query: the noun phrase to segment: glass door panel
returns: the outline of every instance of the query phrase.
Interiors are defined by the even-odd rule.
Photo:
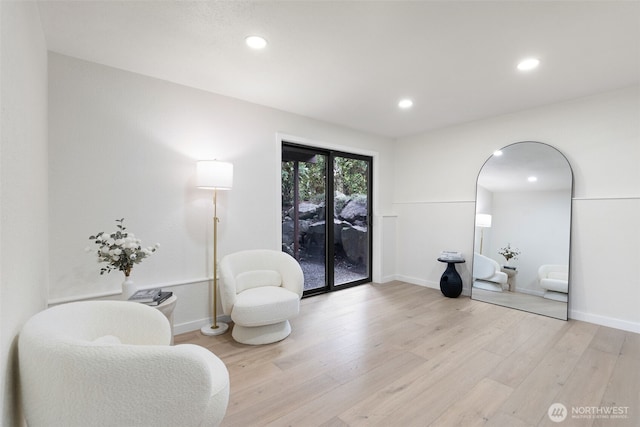
[[[336,155],[333,162],[334,226],[334,232],[333,277],[335,286],[340,286],[364,280],[368,282],[370,275],[370,246],[369,219],[370,215],[369,178],[369,160],[346,157]]]
[[[327,156],[300,148],[288,147],[283,149],[282,170],[282,249],[294,257],[300,264],[303,270],[305,278],[304,290],[308,293],[324,290],[328,285],[326,270],[326,182]]]

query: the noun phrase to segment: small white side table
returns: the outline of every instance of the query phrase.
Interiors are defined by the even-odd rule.
[[[501,271],[507,274],[508,278],[507,282],[508,286],[510,292],[515,292],[516,287],[515,286],[515,277],[517,274],[517,270],[514,268],[508,268],[502,265],[501,270]]]
[[[154,307],[161,311],[165,315],[169,321],[171,329],[171,346],[174,342],[173,312],[177,303],[177,297],[175,294],[160,304]]]

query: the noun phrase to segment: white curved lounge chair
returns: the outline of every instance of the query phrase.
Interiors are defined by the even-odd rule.
[[[170,346],[171,330],[168,320],[160,311],[143,304],[124,301],[83,301],[56,306],[40,312],[27,321],[19,336],[19,364],[20,386],[26,420],[30,427],[75,426],[218,426],[225,414],[229,397],[229,378],[227,369],[221,360],[203,347],[189,344]]]
[[[563,302],[568,302],[568,265],[551,265],[542,265],[538,271],[539,284],[545,291],[544,298],[550,299]]]
[[[227,255],[219,263],[221,303],[225,314],[229,315],[234,323],[232,335],[235,340],[241,343],[255,345],[271,343],[282,340],[290,334],[291,330],[289,319],[299,314],[300,300],[303,292],[304,280],[302,269],[296,260],[284,252],[272,250],[248,250]]]
[[[508,278],[507,274],[501,271],[500,265],[496,261],[492,259],[477,253],[474,253],[473,270],[473,287],[492,291],[501,292],[503,291],[503,285],[507,284]]]

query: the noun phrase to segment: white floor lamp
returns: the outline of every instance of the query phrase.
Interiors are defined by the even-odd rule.
[[[225,323],[217,321],[217,261],[217,226],[219,219],[217,216],[217,190],[231,190],[233,182],[233,166],[231,163],[214,160],[197,161],[197,187],[200,188],[213,190],[213,204],[214,208],[213,223],[213,259],[212,302],[212,325],[201,327],[201,333],[208,336],[220,335],[226,332],[229,326]]]
[[[489,214],[476,214],[476,227],[479,227],[481,232],[480,243],[480,255],[483,251],[483,246],[484,228],[490,228],[492,223],[492,216]]]

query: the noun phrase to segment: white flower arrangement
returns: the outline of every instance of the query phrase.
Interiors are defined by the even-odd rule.
[[[508,262],[512,259],[517,260],[518,255],[522,254],[521,253],[519,249],[510,247],[510,243],[508,243],[506,247],[502,248],[497,252],[502,255],[506,260]]]
[[[118,270],[124,272],[125,276],[129,277],[131,270],[133,266],[149,256],[161,246],[157,243],[153,246],[142,248],[140,239],[136,238],[134,234],[126,232],[126,228],[123,224],[124,218],[116,220],[118,230],[110,234],[101,232],[88,238],[99,246],[96,252],[99,262],[109,263],[100,269],[100,274],[109,273],[114,270]],[[92,248],[87,248],[88,251],[93,252]]]

